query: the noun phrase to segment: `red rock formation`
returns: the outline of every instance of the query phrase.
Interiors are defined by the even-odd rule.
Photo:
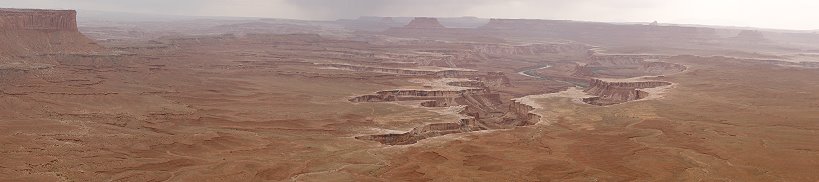
[[[420,17],[415,17],[410,23],[403,27],[403,28],[416,29],[434,29],[447,28],[442,25],[439,22],[436,18]]]
[[[0,31],[27,31],[31,30],[50,31],[77,31],[76,17],[77,13],[73,10],[42,10],[20,9],[0,9]]]
[[[672,83],[656,81],[634,82],[608,82],[597,79],[592,79],[589,83],[589,87],[584,92],[599,97],[585,98],[584,102],[595,105],[611,105],[641,99],[647,97],[649,93],[637,89],[651,88],[670,85]]]
[[[21,9],[0,9],[0,46],[0,57],[5,57],[38,54],[69,53],[85,53],[94,51],[100,49],[95,43],[80,33],[77,28],[76,19],[76,11],[70,10],[43,10]]]

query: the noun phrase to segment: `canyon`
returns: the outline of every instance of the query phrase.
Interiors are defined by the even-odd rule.
[[[556,20],[408,17],[363,17],[356,19],[329,21],[213,17],[172,20],[152,18],[145,22],[83,19],[85,11],[61,10],[0,9],[0,181],[816,181],[819,104],[810,101],[819,99],[818,69],[810,60],[818,42],[810,34],[649,23],[611,23]]]

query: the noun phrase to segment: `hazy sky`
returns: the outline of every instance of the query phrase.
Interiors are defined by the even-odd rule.
[[[0,0],[0,7],[25,8],[49,8],[118,11],[141,13],[183,15],[265,17],[301,19],[325,19],[354,18],[360,16],[431,16],[440,17],[469,16],[503,18],[565,19],[576,20],[619,22],[648,22],[656,20],[662,23],[679,23],[717,25],[748,26],[768,28],[797,29],[819,29],[819,0]]]

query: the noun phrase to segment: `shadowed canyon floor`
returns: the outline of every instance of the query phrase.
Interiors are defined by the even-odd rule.
[[[18,37],[0,45],[0,181],[819,181],[819,91],[819,71],[813,63],[788,60],[789,55],[807,55],[801,49],[771,48],[769,44],[714,52],[712,46],[731,48],[737,39],[759,38],[759,34],[748,32],[720,39],[701,39],[712,36],[706,29],[667,26],[636,29],[633,25],[525,20],[489,20],[487,25],[474,28],[446,28],[447,19],[422,18],[399,25],[391,19],[377,19],[375,23],[362,20],[319,22],[288,20],[224,20],[130,23],[92,22],[78,28],[58,28],[73,21],[62,21],[47,32],[20,22],[21,27],[3,29],[3,36]],[[27,15],[2,9],[0,24]],[[579,37],[570,29],[587,26],[611,31],[588,30]],[[623,43],[624,36],[636,42],[660,40],[664,43]],[[557,26],[550,34],[539,27],[547,24]],[[648,31],[652,34],[633,34],[628,31]],[[28,33],[53,36],[31,38]],[[52,44],[77,48],[68,50]]]

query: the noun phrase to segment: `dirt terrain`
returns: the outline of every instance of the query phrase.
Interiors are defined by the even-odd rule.
[[[819,181],[819,91],[819,70],[811,38],[816,34],[789,34],[747,30],[724,36],[725,30],[712,28],[542,20],[495,19],[480,21],[469,18],[455,19],[374,17],[326,22],[265,19],[219,20],[183,20],[172,22],[84,22],[77,26],[76,11],[0,9],[0,155],[0,181]]]

